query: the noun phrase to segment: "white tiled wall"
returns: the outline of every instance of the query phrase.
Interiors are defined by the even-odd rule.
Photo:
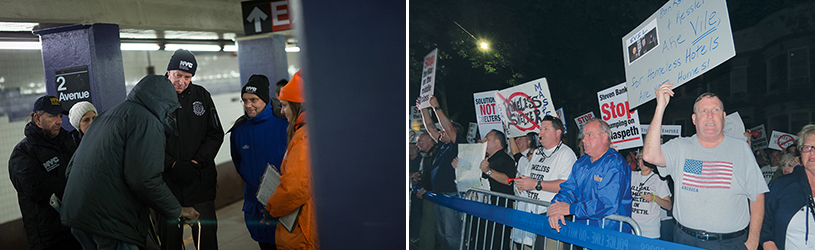
[[[17,200],[16,192],[9,178],[8,165],[8,161],[12,151],[18,142],[24,138],[24,133],[25,121],[11,122],[11,124],[5,115],[0,118],[0,157],[0,179],[0,224],[20,218],[22,218]]]

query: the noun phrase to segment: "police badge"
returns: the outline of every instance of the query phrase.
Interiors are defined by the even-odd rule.
[[[198,116],[202,116],[205,112],[205,109],[202,102],[198,101],[194,101],[196,102],[193,102],[193,110],[194,114]]]

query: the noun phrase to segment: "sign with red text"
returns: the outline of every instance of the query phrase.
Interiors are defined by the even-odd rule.
[[[269,32],[275,32],[293,29],[293,23],[294,19],[292,15],[288,0],[279,0],[275,1],[263,0],[257,0],[255,1],[245,1],[241,2],[242,6],[242,16],[245,35],[250,35]]]
[[[795,144],[795,140],[797,139],[797,136],[792,134],[777,131],[773,130],[769,142],[769,148],[772,149],[783,151],[791,145]]]
[[[640,121],[636,110],[630,110],[630,106],[628,101],[627,88],[626,83],[622,83],[597,93],[600,108],[600,117],[609,124],[611,134],[610,136],[612,145],[615,145],[617,150],[621,150],[643,146],[643,140],[641,136]]]
[[[582,133],[583,126],[591,119],[595,117],[593,111],[588,113],[587,113],[575,118],[574,119],[576,124],[577,124],[579,131],[581,131]]]
[[[437,52],[438,49],[435,49],[425,56],[422,64],[423,66],[421,82],[421,86],[419,99],[420,99],[419,109],[430,107],[430,103],[429,102],[430,98],[434,93],[435,74],[436,70]]]
[[[502,90],[495,93],[495,99],[497,103],[496,110],[501,117],[502,122],[507,125],[508,131],[508,137],[517,137],[526,135],[529,132],[539,132],[540,128],[539,124],[546,115],[556,116],[554,107],[547,83],[546,78],[541,78],[523,84]]]
[[[726,0],[697,0],[695,1],[669,1],[622,38],[622,50],[630,107],[634,108],[655,98],[655,90],[666,81],[670,81],[674,89],[688,82],[730,59],[736,54]]]
[[[768,148],[769,143],[766,134],[764,126],[764,124],[761,124],[761,125],[754,127],[750,129],[752,136],[751,134],[752,140],[752,149],[764,149]]]
[[[488,91],[476,93],[473,94],[475,107],[476,117],[478,126],[478,130],[481,137],[482,138],[490,131],[494,129],[503,132],[503,128],[500,115],[496,111],[496,104],[494,95],[497,91]]]

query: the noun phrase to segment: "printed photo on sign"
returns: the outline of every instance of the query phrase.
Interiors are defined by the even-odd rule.
[[[645,55],[649,52],[659,44],[659,39],[657,35],[657,29],[656,20],[653,20],[649,25],[645,27],[643,31],[634,36],[629,39],[630,45],[628,46],[629,58],[629,65],[635,61],[640,57]],[[645,32],[644,35],[640,33]]]
[[[549,90],[546,78],[541,78],[517,86],[498,91],[495,95],[497,112],[501,116],[502,122],[508,127],[508,137],[517,137],[526,135],[529,131],[538,133],[540,130],[539,124],[546,115],[550,115],[555,116],[555,110]]]

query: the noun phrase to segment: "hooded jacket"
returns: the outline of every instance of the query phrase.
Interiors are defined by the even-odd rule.
[[[288,122],[273,115],[273,105],[267,105],[257,116],[250,118],[245,115],[241,116],[230,130],[230,147],[232,159],[236,170],[244,181],[244,203],[242,209],[245,213],[246,224],[252,238],[256,241],[270,243],[275,243],[274,234],[274,228],[259,223],[263,216],[261,210],[265,206],[256,199],[256,194],[260,184],[260,180],[265,171],[267,164],[273,164],[279,171],[287,143],[286,129],[288,126]]]
[[[175,219],[181,215],[181,206],[161,178],[165,143],[165,130],[171,122],[167,115],[179,107],[173,86],[166,77],[155,75],[147,75],[135,86],[123,103],[111,108],[97,117],[88,130],[94,132],[85,135],[81,143],[67,169],[68,180],[63,201],[61,219],[63,224],[93,234],[115,239],[134,244],[144,248],[149,237],[150,222],[149,207],[166,218]]]
[[[319,249],[319,242],[317,229],[315,205],[314,200],[308,131],[305,121],[306,113],[302,112],[296,122],[296,130],[287,148],[281,166],[280,184],[268,200],[266,208],[271,216],[276,217],[286,216],[298,208],[302,208],[291,232],[287,231],[283,224],[278,224],[275,233],[275,243],[278,249],[288,250],[299,249]]]
[[[9,160],[9,177],[17,192],[18,201],[23,218],[23,222],[28,240],[30,249],[60,249],[65,247],[53,246],[68,239],[73,239],[70,228],[63,226],[59,223],[60,214],[50,206],[49,201],[52,194],[56,194],[58,198],[62,198],[66,183],[65,171],[73,154],[76,149],[76,145],[67,131],[61,128],[59,134],[53,139],[48,138],[45,131],[32,122],[26,124],[24,132],[26,137],[15,146]]]
[[[188,87],[176,96],[181,106],[173,114],[177,122],[177,133],[169,135],[166,145],[163,178],[182,206],[188,206],[215,199],[216,191],[217,172],[214,160],[223,142],[224,134],[214,103],[209,92],[203,87],[190,83]],[[191,160],[195,160],[198,164],[192,163]]]

